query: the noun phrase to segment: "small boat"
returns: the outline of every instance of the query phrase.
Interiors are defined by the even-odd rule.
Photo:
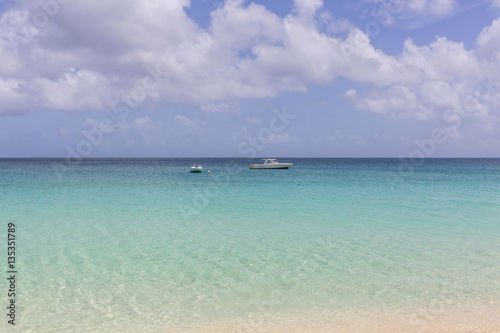
[[[190,172],[202,172],[203,170],[202,166],[201,165],[197,165],[195,162],[190,168]]]
[[[278,163],[276,159],[263,159],[265,163],[261,164],[252,164],[249,169],[287,169],[289,168],[294,164],[290,163],[283,163],[279,162]]]

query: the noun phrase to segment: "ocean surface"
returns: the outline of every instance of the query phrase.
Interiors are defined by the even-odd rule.
[[[356,314],[390,311],[416,330],[454,309],[469,313],[498,313],[500,301],[500,159],[427,159],[418,163],[396,159],[280,159],[294,164],[289,170],[250,170],[249,165],[260,160],[242,159],[95,159],[67,161],[63,159],[0,159],[0,211],[2,267],[1,306],[7,314],[7,226],[10,221],[16,225],[16,326],[7,325],[8,317],[3,316],[0,331],[25,332],[166,332],[230,322],[242,332],[258,331],[262,325],[279,325],[280,318],[312,318],[311,313],[350,313],[362,326],[363,318],[356,318]],[[191,174],[188,167],[194,162],[202,163],[205,173]]]

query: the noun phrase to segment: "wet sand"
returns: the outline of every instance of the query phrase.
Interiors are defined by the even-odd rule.
[[[346,310],[335,311],[327,310],[283,314],[263,315],[254,314],[243,318],[238,318],[171,330],[167,332],[180,333],[208,332],[206,333],[224,332],[295,333],[310,332],[308,333],[339,332],[360,333],[364,332],[375,333],[402,332],[414,333],[421,332],[458,332],[462,333],[469,332],[500,332],[500,302],[469,302],[465,304],[457,304],[449,305],[436,302],[424,306],[401,308],[394,308]]]

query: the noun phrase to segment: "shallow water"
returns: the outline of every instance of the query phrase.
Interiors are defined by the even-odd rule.
[[[250,170],[248,165],[259,161],[244,159],[197,159],[209,173],[194,174],[187,172],[194,159],[97,159],[67,162],[53,159],[2,159],[0,163],[0,219],[4,225],[2,238],[6,238],[7,222],[17,225],[18,306],[16,331],[36,332],[81,331],[165,331],[176,328],[235,319],[248,320],[311,311],[356,311],[367,308],[416,309],[416,314],[431,307],[470,304],[497,304],[500,297],[500,159],[429,159],[418,165],[410,165],[396,159],[280,159],[295,165],[287,170]]]

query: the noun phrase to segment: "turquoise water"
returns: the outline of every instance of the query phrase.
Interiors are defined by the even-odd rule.
[[[0,163],[0,220],[3,224],[1,238],[6,239],[7,223],[13,222],[17,225],[18,306],[16,332],[122,331],[161,332],[180,327],[234,319],[269,318],[278,314],[313,310],[400,307],[428,308],[429,304],[460,305],[494,302],[500,299],[500,159],[428,159],[421,164],[410,166],[396,159],[281,159],[295,164],[289,170],[248,170],[249,165],[259,160],[237,159],[197,159],[209,173],[192,174],[187,171],[194,159],[116,159],[72,161],[45,159],[2,159]],[[7,281],[2,279],[2,302],[7,305]],[[1,253],[6,253],[5,242],[1,242]]]

